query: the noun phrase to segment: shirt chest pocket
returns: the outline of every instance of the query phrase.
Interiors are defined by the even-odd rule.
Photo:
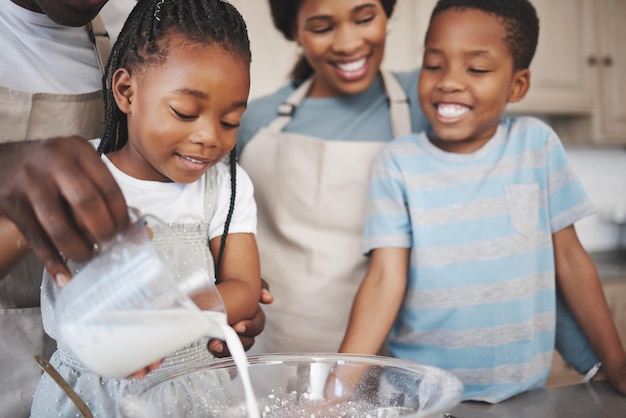
[[[507,185],[505,189],[508,213],[513,227],[516,232],[525,236],[531,235],[537,229],[539,218],[539,186],[536,182],[531,184],[517,184]]]

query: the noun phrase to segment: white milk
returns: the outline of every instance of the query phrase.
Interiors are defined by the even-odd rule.
[[[249,416],[253,418],[259,418],[258,408],[249,377],[247,357],[237,333],[227,324],[226,314],[215,311],[202,311],[195,309],[176,308],[176,309],[119,311],[103,313],[93,318],[67,322],[61,325],[61,331],[63,338],[80,361],[93,371],[101,375],[116,378],[123,378],[143,368],[147,365],[205,336],[219,338],[225,340],[240,374],[244,388]]]
[[[250,418],[258,418],[260,417],[255,395],[254,394],[249,375],[248,367],[249,365],[245,351],[237,334],[225,321],[220,322],[214,321],[212,317],[210,321],[220,325],[223,334],[223,338],[226,342],[241,378],[243,384],[248,412]],[[204,314],[211,314],[213,313],[205,310]]]
[[[89,368],[100,375],[116,378],[122,378],[127,376],[206,335],[207,317],[196,311],[180,308],[175,309],[120,311],[102,313],[89,319],[61,324],[61,333],[73,352]],[[225,322],[225,313],[213,313],[223,316]]]

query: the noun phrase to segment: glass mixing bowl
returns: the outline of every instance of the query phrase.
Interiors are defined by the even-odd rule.
[[[435,367],[390,357],[338,354],[269,354],[248,357],[250,378],[261,418],[308,418],[337,417],[348,418],[441,417],[460,402],[463,390],[461,381],[450,373]],[[248,416],[240,373],[232,359],[219,359],[205,366],[147,378],[131,386],[121,401],[121,413],[124,418],[195,417],[239,418]]]

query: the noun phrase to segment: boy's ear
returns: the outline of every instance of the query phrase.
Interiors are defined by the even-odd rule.
[[[113,74],[111,87],[117,106],[123,113],[127,114],[131,113],[131,106],[133,97],[132,80],[131,75],[126,68],[120,68]]]
[[[513,78],[511,86],[508,97],[508,102],[511,103],[517,102],[523,99],[528,91],[530,87],[530,69],[523,69],[521,70],[516,70],[513,75]]]

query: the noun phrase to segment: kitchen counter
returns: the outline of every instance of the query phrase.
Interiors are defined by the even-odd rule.
[[[613,390],[608,382],[593,382],[595,383],[580,384],[530,391],[521,394],[495,405],[477,402],[463,402],[449,413],[455,418],[607,418],[626,418],[626,397]]]

